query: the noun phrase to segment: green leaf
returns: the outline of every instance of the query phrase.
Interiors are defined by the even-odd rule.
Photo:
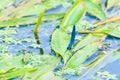
[[[75,51],[83,47],[96,41],[106,36],[105,34],[89,34],[86,36],[81,40],[79,40],[73,48],[74,52]]]
[[[1,1],[0,6],[0,10],[6,8],[4,7],[8,7],[8,6],[13,4],[16,0],[3,0],[5,1]]]
[[[59,62],[60,58],[59,57],[49,56],[43,57],[45,56],[41,57],[42,62],[43,60],[44,62],[42,64],[38,65],[35,66],[38,68],[36,71],[29,73],[26,74],[23,78],[23,80],[44,80],[45,77],[49,77],[50,78],[49,74],[50,75],[51,75],[52,72],[52,77],[54,80],[55,76],[53,76],[53,71],[55,67],[56,69],[56,67]],[[37,60],[37,64],[39,62],[41,62],[37,59],[41,59],[39,57],[37,58],[33,58],[35,61],[32,62],[32,64],[35,64]],[[34,57],[35,57],[35,56],[34,55]],[[49,73],[49,72],[50,72],[51,73]]]
[[[23,55],[14,56],[10,55],[6,54],[8,55],[1,55],[0,60],[0,79],[8,79],[17,77],[25,75],[24,76],[25,80],[29,80],[28,79],[31,78],[30,80],[36,80],[37,78],[41,78],[42,75],[47,74],[47,72],[52,71],[54,70],[59,62],[60,58],[58,57],[53,56],[49,56],[43,55],[44,56],[36,55],[32,56],[31,54],[28,55],[26,54],[25,58],[26,56],[25,61],[27,63],[23,63],[24,57],[23,59]]]
[[[120,26],[113,27],[108,25],[108,27],[106,26],[107,27],[99,32],[101,32],[106,33],[115,37],[116,37],[120,38]],[[103,27],[105,27],[104,25]]]
[[[7,54],[4,54],[0,55],[0,73],[4,73],[9,70],[13,68],[19,68],[25,65],[25,63],[21,60],[23,59],[23,55],[19,55],[14,57],[14,56]],[[29,54],[29,56],[30,56],[30,55]]]
[[[101,0],[93,0],[91,1],[97,4],[99,4],[103,1]],[[74,2],[78,0],[73,0]]]
[[[107,0],[107,9],[108,9],[118,4],[120,4],[120,0]]]
[[[4,74],[0,75],[0,79],[9,79],[14,78],[25,75],[26,73],[31,72],[36,70],[36,68],[21,68],[10,72],[8,72]]]
[[[69,2],[67,1],[69,0],[47,0],[45,1],[39,5],[35,5],[30,7],[27,9],[21,10],[16,13],[15,11],[16,15],[16,17],[26,16],[31,15],[39,14],[40,11],[44,10],[48,10],[54,8],[58,6],[63,5]],[[34,3],[34,0],[33,1]]]
[[[64,29],[65,29],[69,26],[75,25],[83,16],[86,10],[85,6],[84,5],[84,1],[83,0],[79,0],[78,2],[77,0],[67,12],[65,15],[63,20],[61,24],[61,28]]]
[[[15,8],[16,7],[10,7],[0,12],[0,19],[1,17],[0,21],[5,21],[10,19],[19,18],[26,16],[28,16],[35,15],[40,13],[40,11],[45,10],[51,9],[56,7],[57,6],[62,5],[68,2],[66,1],[68,0],[55,0],[57,1],[52,0],[48,0],[43,2],[43,3],[37,5],[35,4],[41,2],[37,0],[36,1],[32,0],[30,1],[26,1],[26,2],[22,4],[22,3]],[[23,9],[24,7],[24,11]],[[9,15],[11,16],[8,16]]]
[[[101,26],[96,30],[92,32],[91,30],[91,33],[107,33],[105,34],[109,35],[120,38],[120,32],[119,34],[120,30],[120,27],[117,23],[113,24],[115,23],[111,24],[108,24],[104,26]]]
[[[85,0],[86,2],[86,6],[87,12],[93,15],[94,16],[95,16],[101,20],[105,20],[106,18],[105,14],[99,5],[98,5],[94,3],[90,1],[92,0]]]
[[[93,3],[100,4],[102,1],[103,0],[92,0]]]
[[[0,22],[0,27],[14,26],[20,25],[33,24],[37,22],[37,17],[31,17],[27,18],[29,17],[25,17],[23,18],[11,19],[6,21]],[[55,14],[50,14],[43,16],[42,22],[43,20],[43,22],[50,21],[62,18],[64,15],[64,13],[59,13]]]
[[[96,42],[89,44],[85,47],[76,52],[70,59],[66,65],[65,68],[76,68],[80,66],[81,64],[82,66],[82,63],[86,61],[88,57],[92,55],[93,53],[97,51],[101,43],[102,42],[97,41]]]
[[[64,31],[60,29],[58,29],[54,31],[52,35],[52,43],[51,41],[52,48],[55,52],[59,54],[60,54],[63,58],[66,50],[67,50],[67,46],[68,46],[70,40],[70,36]]]
[[[118,23],[111,23],[113,24],[108,24],[104,26],[100,26],[97,30],[92,31],[88,30],[80,30],[79,33],[93,33],[96,34],[94,33],[98,34],[102,33],[116,37],[120,38],[120,32],[119,34],[120,30],[120,27]],[[77,50],[79,48],[80,44],[80,42],[78,42]],[[85,37],[89,39],[90,36],[87,36],[89,37]],[[96,36],[95,38],[97,38]],[[80,27],[81,29],[81,26]],[[93,36],[93,38],[94,38],[94,37]],[[92,40],[93,40],[93,39],[92,38]],[[91,40],[90,39],[90,41],[91,41]],[[89,42],[89,41],[88,40],[88,42]],[[82,45],[81,44],[81,46],[82,46]],[[75,45],[75,47],[76,47],[76,46]]]
[[[41,77],[37,79],[34,80],[48,80],[46,79],[53,80],[65,80],[65,79],[59,76],[55,76],[53,72],[51,71],[48,72],[43,75],[41,75]],[[27,80],[28,80],[28,79],[27,78]]]
[[[115,49],[117,50],[113,50],[112,52],[104,54],[104,56],[100,58],[97,62],[94,63],[96,64],[91,66],[93,67],[87,69],[86,71],[85,69],[85,72],[81,74],[79,79],[81,80],[82,79],[86,79],[84,80],[91,79],[95,74],[95,73],[105,66],[110,63],[115,62],[115,61],[120,59],[120,49]]]

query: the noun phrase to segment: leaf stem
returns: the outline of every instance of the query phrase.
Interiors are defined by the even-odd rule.
[[[44,15],[45,10],[44,10],[42,11],[41,11],[39,16],[38,19],[38,20],[34,29],[33,32],[36,33],[38,32],[39,25],[41,24],[42,20],[42,19]]]

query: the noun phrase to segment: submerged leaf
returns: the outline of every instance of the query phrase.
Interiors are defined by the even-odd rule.
[[[101,20],[105,20],[106,18],[105,14],[99,5],[98,5],[94,3],[90,0],[85,0],[86,2],[86,6],[87,12],[93,15],[94,16],[95,16]]]

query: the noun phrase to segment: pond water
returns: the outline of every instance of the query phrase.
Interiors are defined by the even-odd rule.
[[[17,27],[10,27],[13,29],[18,33],[10,35],[17,41],[21,40],[21,43],[19,44],[15,44],[11,42],[9,44],[4,42],[0,42],[1,47],[2,46],[4,45],[8,47],[7,50],[8,48],[8,53],[15,54],[19,54],[24,50],[30,53],[36,54],[53,55],[54,55],[54,53],[51,49],[50,41],[51,41],[50,37],[52,33],[56,28],[57,25],[56,24],[60,21],[51,21],[53,22],[49,22],[43,23],[41,24],[38,32],[37,39],[35,39],[35,36],[32,30],[33,30],[35,26],[34,24],[30,25],[21,26]],[[108,46],[103,47],[104,50],[108,53],[117,48],[120,48],[120,39],[108,36],[105,40],[104,43],[105,44],[111,44]],[[120,80],[120,70],[119,68],[120,64],[120,60],[118,60],[114,62],[107,65],[99,71],[107,71],[112,74],[115,74],[117,76],[118,80]],[[58,13],[65,12],[66,12],[68,8],[64,8],[60,6],[57,7],[57,8],[47,11],[46,14]],[[93,16],[89,15],[88,15],[84,18],[90,22],[95,22],[96,20]],[[79,76],[66,75],[64,76],[68,78],[68,80],[75,80],[79,79]],[[36,44],[36,40],[39,41],[37,47],[37,48],[35,47],[34,49],[34,46],[29,46],[32,45]],[[89,60],[88,58],[88,62],[93,60],[96,55],[93,55]],[[89,76],[85,76],[86,77],[82,79],[84,80],[89,80]],[[5,30],[1,28],[0,31]],[[4,37],[0,35],[0,38],[2,38]],[[18,78],[17,80],[19,80]],[[38,39],[40,40],[37,40]],[[99,53],[99,50],[98,51]]]

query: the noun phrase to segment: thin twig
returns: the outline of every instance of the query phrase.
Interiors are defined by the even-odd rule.
[[[120,14],[119,16],[111,18],[108,19],[97,23],[94,25],[99,26],[107,23],[114,22],[120,20]]]
[[[24,50],[24,51],[23,55],[24,54],[23,58],[23,62],[26,63],[26,50]]]
[[[93,31],[83,30],[79,30],[78,33],[80,34],[85,33],[83,34],[92,33],[102,33],[97,31]]]
[[[103,25],[104,24],[113,22],[118,21],[120,20],[120,14],[119,16],[107,19],[107,20],[102,21],[95,24],[97,26]],[[79,30],[78,32],[79,34],[82,33],[86,33],[84,34],[91,33],[100,33],[102,32],[95,31],[83,30]]]

